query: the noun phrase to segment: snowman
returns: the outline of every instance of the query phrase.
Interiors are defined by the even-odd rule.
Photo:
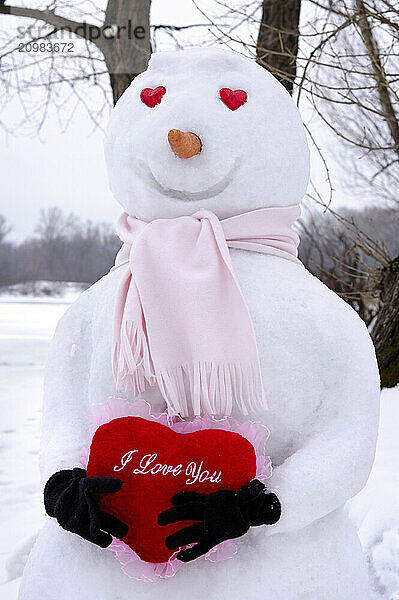
[[[29,556],[20,590],[20,600],[151,600],[250,599],[257,600],[365,600],[370,598],[366,566],[357,535],[343,507],[365,484],[373,461],[378,421],[379,380],[374,352],[366,327],[351,308],[313,276],[296,260],[296,237],[291,228],[308,183],[309,153],[300,115],[287,92],[274,77],[251,60],[221,49],[198,49],[153,54],[147,71],[136,77],[114,108],[106,136],[106,160],[112,192],[125,211],[118,228],[126,246],[114,269],[79,297],[59,322],[46,370],[41,457],[43,484],[53,481],[48,508],[49,516]],[[127,578],[106,546],[111,536],[124,536],[124,523],[103,514],[99,527],[90,529],[90,519],[97,514],[92,491],[118,492],[118,481],[88,484],[80,460],[82,446],[88,443],[91,406],[119,393],[132,402],[143,397],[155,413],[165,411],[188,418],[208,412],[220,418],[230,414],[266,424],[270,431],[269,450],[273,465],[273,477],[253,491],[277,517],[250,519],[244,526],[238,525],[239,510],[229,519],[223,504],[209,532],[208,547],[218,526],[218,539],[236,536],[237,554],[226,562],[206,563],[203,548],[182,558],[186,564],[173,577],[148,583]],[[74,527],[63,528],[58,510],[65,482],[74,477],[70,501],[75,510]],[[181,368],[182,380],[167,370],[168,359],[200,357],[205,372]],[[220,350],[235,367],[224,368],[224,385],[211,362]],[[133,315],[147,325],[132,331],[126,313],[129,301]],[[241,386],[237,384],[237,362],[242,366]],[[86,502],[86,517],[77,509]],[[183,535],[185,543],[197,541]]]

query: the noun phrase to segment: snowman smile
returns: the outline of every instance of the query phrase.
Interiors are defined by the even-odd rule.
[[[242,156],[235,158],[232,165],[224,177],[212,185],[202,190],[194,192],[187,190],[176,189],[171,186],[167,186],[159,181],[148,165],[143,162],[139,165],[139,172],[135,173],[140,176],[144,180],[146,184],[156,188],[156,190],[164,195],[175,199],[189,201],[194,201],[207,199],[216,196],[224,191],[233,180],[241,164]]]

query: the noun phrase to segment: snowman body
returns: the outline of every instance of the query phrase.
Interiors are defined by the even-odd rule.
[[[301,266],[278,257],[231,249],[232,264],[254,325],[268,410],[249,415],[250,419],[264,422],[271,431],[269,447],[274,469],[268,486],[281,500],[282,515],[278,524],[253,528],[237,542],[238,554],[226,562],[212,563],[202,558],[185,565],[174,577],[149,584],[126,577],[111,552],[97,547],[63,530],[50,518],[41,531],[27,563],[20,592],[20,600],[106,600],[190,598],[276,600],[369,600],[367,570],[357,536],[344,511],[344,504],[364,486],[373,461],[378,421],[379,379],[373,347],[366,328],[353,310]],[[308,152],[300,120],[289,96],[269,74],[245,59],[219,50],[192,51],[153,58],[149,71],[137,78],[115,109],[107,139],[107,159],[112,190],[127,212],[148,220],[191,214],[200,209],[212,210],[221,218],[264,206],[290,205],[300,200],[307,182]],[[116,293],[124,266],[106,275],[76,301],[59,322],[47,365],[41,461],[43,481],[60,469],[78,466],[82,448],[89,442],[90,405],[103,402],[116,393],[111,367],[112,327]],[[203,142],[202,154],[181,162],[167,147],[166,134],[173,127],[197,133]],[[232,112],[219,101],[216,91],[223,87],[247,91],[247,104]],[[164,84],[167,92],[158,107],[140,107],[140,89]],[[168,408],[156,384],[142,395],[156,413]],[[199,79],[192,89],[183,88],[190,83],[175,65],[187,64]],[[196,102],[202,73],[202,90],[214,90],[214,97]],[[215,109],[206,132],[207,103]],[[164,114],[157,110],[170,94]],[[140,153],[139,144],[144,138],[147,142]],[[263,119],[258,115],[263,104]]]

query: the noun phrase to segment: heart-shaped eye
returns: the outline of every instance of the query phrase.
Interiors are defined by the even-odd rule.
[[[220,98],[225,105],[231,110],[235,110],[242,106],[247,100],[247,93],[242,90],[232,90],[228,88],[221,88],[220,91]]]
[[[141,91],[140,97],[143,103],[152,108],[153,107],[160,103],[163,96],[166,92],[165,87],[159,86],[153,89],[151,88],[146,88]]]

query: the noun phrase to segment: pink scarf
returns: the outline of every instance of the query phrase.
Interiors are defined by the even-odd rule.
[[[147,223],[124,214],[119,218],[118,233],[124,243],[116,258],[115,267],[127,263],[117,294],[114,329],[113,356],[113,370],[118,392],[133,391],[137,396],[149,385],[157,383],[171,413],[186,416],[203,414],[230,415],[236,406],[243,414],[265,408],[258,353],[252,321],[233,270],[228,247],[264,253],[300,263],[297,257],[298,236],[290,227],[300,214],[299,205],[259,209],[219,221],[216,215],[208,211],[172,219],[158,219]]]

